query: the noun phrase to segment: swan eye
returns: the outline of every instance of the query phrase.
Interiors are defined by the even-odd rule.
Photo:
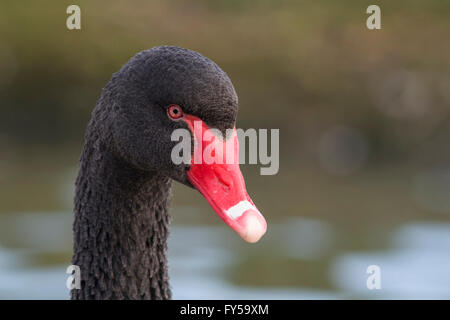
[[[183,116],[183,112],[180,106],[173,104],[175,105],[170,105],[168,108],[168,114],[170,118],[175,120],[179,119]]]

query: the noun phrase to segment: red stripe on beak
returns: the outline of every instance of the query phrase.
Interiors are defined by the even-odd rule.
[[[239,145],[236,131],[234,127],[232,136],[221,138],[214,135],[208,126],[201,120],[195,116],[185,115],[183,119],[191,129],[194,140],[194,152],[189,171],[187,172],[188,178],[194,187],[203,195],[219,217],[245,240],[252,243],[258,241],[266,232],[267,224],[263,216],[256,207],[247,193],[244,180],[239,167]]]

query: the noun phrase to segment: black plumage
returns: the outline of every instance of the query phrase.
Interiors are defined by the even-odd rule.
[[[171,121],[167,115],[167,105],[179,104],[186,113],[199,117],[210,126],[223,130],[234,127],[238,105],[237,96],[229,78],[215,63],[196,52],[178,47],[162,46],[138,53],[114,75],[104,89],[93,112],[86,133],[76,185],[74,216],[74,252],[72,263],[81,267],[81,289],[71,290],[71,299],[170,299],[171,295],[168,280],[168,265],[166,255],[169,220],[168,209],[172,178],[191,187],[186,175],[187,165],[174,165],[170,159],[171,149],[176,144],[169,139],[174,129],[188,126],[183,122]]]

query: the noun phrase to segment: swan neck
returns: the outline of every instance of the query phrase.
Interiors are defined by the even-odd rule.
[[[80,266],[81,280],[81,289],[71,289],[71,299],[169,299],[171,295],[168,282],[167,245],[169,220],[168,207],[171,184],[170,179],[155,172],[147,172],[133,168],[124,161],[98,146],[86,144],[81,157],[79,174],[76,183],[74,216],[74,255],[71,264]]]

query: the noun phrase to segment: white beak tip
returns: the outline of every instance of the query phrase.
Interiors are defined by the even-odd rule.
[[[249,215],[245,220],[246,225],[245,230],[239,235],[243,238],[242,239],[249,243],[255,243],[259,241],[261,237],[265,234],[267,227],[265,223],[262,223],[262,221],[258,219],[255,215]]]

